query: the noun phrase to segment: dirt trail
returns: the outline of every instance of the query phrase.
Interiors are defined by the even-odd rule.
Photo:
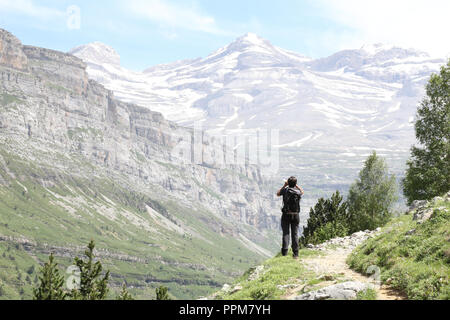
[[[377,300],[402,300],[406,298],[388,287],[384,285],[380,285],[375,276],[368,277],[350,269],[346,262],[348,256],[352,251],[352,249],[346,248],[336,248],[338,249],[324,251],[325,255],[318,257],[312,258],[301,261],[308,269],[320,274],[341,276],[348,281],[357,281],[365,283],[370,283],[374,285],[374,288],[377,292]]]
[[[346,262],[347,258],[357,245],[361,244],[366,238],[373,236],[369,233],[361,233],[357,235],[353,235],[349,237],[334,239],[327,243],[317,246],[311,249],[321,251],[321,255],[308,258],[300,259],[299,263],[303,264],[306,268],[318,275],[317,278],[323,280],[314,286],[314,291],[343,281],[355,281],[372,284],[377,293],[377,300],[404,300],[406,297],[385,285],[380,285],[379,278],[376,267],[372,276],[366,276],[350,269]],[[308,285],[304,285],[290,290],[283,298],[290,299],[301,294]]]

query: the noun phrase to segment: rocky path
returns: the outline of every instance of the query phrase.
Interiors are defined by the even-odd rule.
[[[308,288],[304,285],[289,291],[285,294],[285,299],[306,300],[335,299],[355,299],[357,292],[370,288],[376,291],[378,300],[399,300],[406,299],[402,295],[386,286],[381,284],[379,277],[379,270],[375,265],[367,272],[373,274],[369,276],[361,274],[350,269],[346,262],[347,258],[354,249],[357,246],[370,237],[374,237],[379,230],[372,232],[359,232],[347,237],[333,239],[323,244],[309,247],[313,250],[321,251],[322,255],[299,260],[307,269],[317,274],[319,283]]]

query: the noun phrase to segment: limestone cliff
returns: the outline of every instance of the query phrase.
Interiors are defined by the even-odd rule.
[[[164,119],[162,115],[144,108],[116,100],[111,92],[96,82],[88,79],[85,62],[71,55],[42,48],[22,45],[19,40],[5,30],[0,29],[0,91],[3,101],[0,114],[0,140],[4,148],[38,164],[46,163],[62,170],[70,168],[72,174],[88,177],[99,170],[122,177],[129,188],[145,191],[157,186],[167,190],[166,194],[160,193],[161,197],[171,197],[192,207],[201,205],[214,214],[225,218],[234,224],[236,229],[232,231],[238,233],[242,224],[256,227],[260,230],[276,228],[278,211],[268,191],[261,188],[265,181],[259,169],[253,166],[222,166],[216,163],[211,155],[217,152],[210,138],[204,137],[202,146],[203,162],[199,164],[182,163],[172,155],[181,137],[189,136],[192,132]],[[88,172],[79,167],[70,165],[72,158],[80,156],[95,168]]]

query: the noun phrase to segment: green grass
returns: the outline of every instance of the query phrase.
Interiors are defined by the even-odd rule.
[[[30,299],[32,296],[32,288],[37,282],[37,272],[39,269],[39,264],[30,255],[26,253],[20,245],[16,244],[9,244],[0,242],[0,299]]]
[[[381,281],[404,293],[410,299],[450,299],[450,206],[449,202],[440,201],[430,205],[434,210],[432,217],[421,225],[412,220],[412,213],[394,219],[383,228],[380,235],[367,241],[353,252],[348,260],[349,265],[357,271],[364,272],[371,265],[375,265],[381,268]],[[412,229],[417,229],[412,235],[405,234]]]
[[[368,289],[361,291],[357,293],[356,300],[377,300],[377,293],[375,289],[368,288]]]
[[[73,91],[67,88],[55,83],[47,81],[46,83],[47,87],[60,93],[71,94],[73,93]]]
[[[209,194],[215,198],[219,200],[223,199],[223,197],[215,192],[205,185],[201,184],[198,180],[194,179],[193,180],[198,186],[204,190]]]
[[[264,263],[264,269],[261,276],[254,280],[249,280],[249,277],[255,268],[250,269],[246,272],[231,286],[232,288],[238,285],[242,286],[241,290],[232,294],[221,292],[216,297],[216,299],[233,300],[279,300],[286,291],[277,287],[288,284],[298,284],[300,282],[304,283],[314,281],[316,274],[310,271],[306,270],[298,260],[294,260],[291,255],[283,256],[280,254]],[[299,259],[321,254],[319,252],[306,249],[299,250]]]
[[[0,106],[7,106],[14,103],[18,104],[23,103],[24,103],[24,101],[18,97],[14,95],[11,95],[6,93],[2,93],[1,95],[0,93]]]
[[[0,185],[0,235],[27,238],[36,242],[38,247],[27,250],[10,242],[0,242],[0,287],[1,299],[30,299],[33,283],[26,282],[26,272],[32,264],[37,266],[47,260],[44,243],[70,248],[83,247],[92,239],[96,241],[96,248],[118,254],[124,254],[145,259],[145,264],[111,258],[101,258],[103,265],[111,271],[111,286],[119,292],[124,281],[131,287],[130,292],[138,299],[154,299],[154,288],[163,285],[169,288],[169,292],[177,298],[194,299],[217,291],[223,283],[231,281],[250,266],[259,263],[264,258],[250,250],[231,235],[218,236],[217,227],[226,223],[202,207],[188,208],[183,205],[161,197],[162,193],[158,186],[146,189],[145,193],[136,191],[120,176],[102,176],[101,171],[97,171],[95,177],[86,178],[69,173],[59,172],[52,168],[33,163],[0,149],[0,154],[6,166],[0,165],[0,180],[6,181],[7,185]],[[157,232],[148,231],[131,223],[122,214],[129,212],[155,227],[155,223],[145,209],[145,205],[151,206],[167,219],[200,236],[181,234],[157,226]],[[69,156],[65,165],[73,165],[85,172],[96,169]],[[72,259],[56,256],[62,272],[72,263]],[[98,210],[99,206],[115,212],[117,218],[113,221]],[[52,182],[45,187],[41,184],[43,180]],[[1,256],[8,246],[11,252]],[[20,280],[16,279],[19,271],[22,275]],[[82,254],[82,252],[69,251],[73,254]],[[15,259],[10,261],[9,254]],[[111,200],[112,205],[104,196]]]

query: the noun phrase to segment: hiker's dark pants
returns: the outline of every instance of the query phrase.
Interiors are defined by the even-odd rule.
[[[292,245],[293,255],[296,256],[298,255],[299,245],[299,238],[298,234],[300,218],[299,220],[299,213],[283,213],[281,219],[281,225],[283,234],[282,241],[282,254],[286,256],[289,248],[290,237],[292,240]]]

